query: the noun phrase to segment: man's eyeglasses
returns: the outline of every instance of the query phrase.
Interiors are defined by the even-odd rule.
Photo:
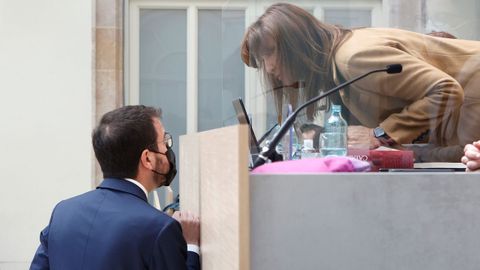
[[[167,148],[171,148],[173,145],[173,139],[171,135],[167,132],[165,132],[164,135],[164,140],[162,142],[163,144],[164,142],[167,147]]]
[[[165,144],[168,149],[172,147],[173,145],[173,140],[171,134],[170,134],[167,132],[164,133],[164,138],[162,142],[163,143]],[[156,148],[159,147],[155,145],[158,143],[153,143],[150,147],[146,148],[150,151],[157,153],[164,154],[165,156],[165,153],[162,153],[152,149],[152,148]]]

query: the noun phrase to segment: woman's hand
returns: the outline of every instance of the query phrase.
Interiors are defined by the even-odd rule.
[[[361,126],[348,126],[348,133],[347,137],[348,141],[348,148],[363,148],[374,149],[382,145],[377,138],[375,138],[373,133],[373,129],[367,127]]]
[[[480,140],[475,142],[471,144],[467,144],[464,148],[464,155],[461,159],[461,162],[467,166],[466,172],[467,171],[479,171],[480,173]]]

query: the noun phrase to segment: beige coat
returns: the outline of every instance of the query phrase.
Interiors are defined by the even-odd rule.
[[[396,74],[377,73],[355,83],[340,93],[344,103],[363,125],[372,128],[380,126],[397,142],[403,144],[410,143],[426,131],[430,130],[429,142],[436,147],[428,151],[420,158],[424,161],[459,161],[464,145],[480,138],[480,42],[433,37],[421,34],[395,29],[385,29],[366,28],[353,30],[353,35],[340,46],[335,56],[336,79],[349,80],[368,71],[398,63],[403,64],[403,73]]]

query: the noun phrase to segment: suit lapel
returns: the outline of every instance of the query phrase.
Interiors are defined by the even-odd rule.
[[[102,182],[97,188],[98,189],[108,189],[122,192],[129,193],[147,202],[147,199],[145,193],[138,186],[123,179],[109,178],[105,178]]]

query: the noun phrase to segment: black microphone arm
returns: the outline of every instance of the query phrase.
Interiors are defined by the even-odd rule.
[[[265,133],[258,141],[259,146],[269,135],[274,129],[274,128],[280,124],[277,123],[274,125],[267,131]]]
[[[291,114],[288,117],[284,122],[274,138],[271,141],[268,146],[265,146],[254,162],[253,167],[254,168],[264,164],[267,160],[271,158],[274,152],[276,147],[282,138],[295,121],[297,115],[301,110],[315,102],[361,79],[374,73],[381,72],[386,72],[389,74],[393,74],[402,72],[402,64],[393,64],[389,65],[382,69],[378,69],[370,71],[351,80],[343,83],[328,91],[318,96],[313,98],[305,103],[299,107]]]

